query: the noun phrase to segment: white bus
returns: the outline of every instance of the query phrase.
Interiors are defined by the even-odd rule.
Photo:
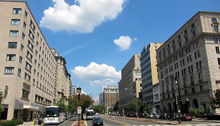
[[[92,109],[87,109],[86,112],[86,119],[88,120],[89,119],[93,119],[95,115],[94,110]]]
[[[44,124],[57,124],[62,123],[65,119],[65,113],[60,111],[60,108],[57,106],[46,106],[45,109],[45,113]]]

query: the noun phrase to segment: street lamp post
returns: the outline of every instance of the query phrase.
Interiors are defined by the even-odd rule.
[[[178,85],[178,81],[175,81],[176,87],[177,88],[176,91],[176,100],[175,98],[178,112],[178,123],[181,123],[180,115],[181,113],[179,99],[180,101],[180,94],[178,92],[179,86]]]
[[[78,109],[79,108],[80,108],[79,104],[80,102],[80,98],[81,88],[79,88],[81,87],[77,88],[78,98],[77,102],[79,103],[77,103],[78,105],[77,109],[78,113],[77,111],[78,117],[78,126],[80,126],[80,113]]]

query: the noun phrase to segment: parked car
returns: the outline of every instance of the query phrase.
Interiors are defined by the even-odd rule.
[[[104,123],[102,118],[98,117],[94,117],[93,120],[93,124],[94,126],[99,125],[103,125]]]
[[[161,114],[160,115],[160,119],[168,119],[168,115],[165,113]]]
[[[186,121],[191,121],[192,120],[192,116],[186,115],[185,114],[181,116],[181,120]]]

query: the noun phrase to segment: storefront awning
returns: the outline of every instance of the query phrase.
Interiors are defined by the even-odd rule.
[[[35,110],[39,110],[39,107],[31,105],[23,105],[23,109],[28,109]]]

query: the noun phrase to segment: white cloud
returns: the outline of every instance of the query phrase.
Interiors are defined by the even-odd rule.
[[[137,38],[132,38],[128,36],[120,36],[119,38],[114,40],[114,42],[118,47],[119,45],[120,50],[123,51],[129,49],[134,39],[135,41],[136,39]]]
[[[82,66],[78,66],[73,69],[72,72],[79,80],[88,82],[92,85],[100,85],[113,84],[117,84],[120,79],[120,70],[118,73],[116,70],[113,66],[109,66],[105,64],[98,64],[94,62],[91,62],[88,66],[84,67]]]
[[[108,20],[114,20],[123,9],[123,6],[127,0],[75,0],[75,4],[71,5],[65,2],[65,0],[52,0],[54,4],[54,6],[44,10],[44,15],[41,20],[40,23],[41,26],[49,29],[53,31],[71,31],[79,33],[88,33],[93,31],[95,27],[96,27],[101,24],[105,21]]]

